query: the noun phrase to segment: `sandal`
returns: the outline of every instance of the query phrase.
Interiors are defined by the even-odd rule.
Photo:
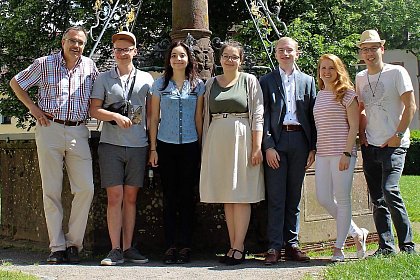
[[[233,248],[229,248],[229,249],[224,255],[219,257],[219,262],[222,263],[226,263],[229,258],[231,258],[231,256],[228,256],[228,254],[232,249],[233,251]]]
[[[226,264],[230,266],[237,265],[243,263],[245,259],[245,255],[244,251],[241,251],[237,249],[233,249],[232,252],[232,256],[230,257],[226,260]],[[234,257],[236,253],[240,253],[241,255],[241,257],[239,259]]]

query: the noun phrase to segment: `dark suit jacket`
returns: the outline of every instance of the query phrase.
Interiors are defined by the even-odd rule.
[[[286,106],[285,104],[286,100],[281,78],[279,70],[277,69],[259,78],[263,93],[264,103],[264,130],[262,147],[264,151],[270,148],[275,148],[279,140],[282,129],[282,124],[285,116]],[[296,109],[297,117],[302,126],[308,142],[310,150],[316,150],[316,131],[313,111],[316,95],[316,90],[314,78],[295,69],[296,95]]]

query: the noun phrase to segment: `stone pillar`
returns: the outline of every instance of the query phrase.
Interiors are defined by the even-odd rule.
[[[170,34],[172,41],[183,40],[190,34],[197,42],[192,46],[197,63],[200,77],[205,80],[211,77],[213,71],[214,59],[214,53],[210,43],[211,32],[209,29],[208,8],[208,4],[207,0],[172,0],[172,31]]]

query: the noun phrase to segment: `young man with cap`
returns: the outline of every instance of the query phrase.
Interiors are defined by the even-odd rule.
[[[98,73],[94,61],[82,55],[87,40],[86,31],[81,26],[68,28],[64,33],[61,42],[62,50],[58,53],[36,59],[29,67],[19,73],[10,81],[10,85],[19,99],[29,110],[31,115],[37,119],[35,134],[42,185],[44,209],[51,251],[46,263],[55,264],[64,262],[79,263],[79,251],[81,250],[91,203],[94,191],[91,153],[88,142],[89,132],[84,122],[88,116],[89,99],[93,82]],[[61,199],[63,178],[63,163],[65,164],[70,183],[71,191],[74,196],[68,226],[68,233],[64,234],[62,226],[63,210]],[[38,87],[37,104],[28,96],[28,90],[33,86]]]
[[[146,109],[149,90],[153,82],[152,75],[134,68],[133,58],[137,53],[135,36],[131,32],[123,31],[112,36],[113,52],[116,63],[116,67],[100,74],[94,84],[91,99],[91,105],[90,112],[92,116],[104,122],[98,152],[102,187],[106,189],[108,198],[107,215],[108,229],[112,245],[112,249],[106,258],[101,261],[101,265],[116,265],[128,261],[136,263],[145,263],[149,260],[139,253],[132,245],[133,234],[135,225],[137,195],[139,188],[143,186],[145,167],[148,156],[148,139],[146,131]],[[126,104],[127,111],[116,110],[122,104]]]
[[[361,114],[360,119],[359,134],[363,159],[364,172],[373,205],[373,217],[379,237],[379,247],[374,256],[395,254],[394,236],[391,225],[395,227],[398,239],[398,245],[401,252],[414,253],[413,233],[404,203],[399,190],[399,181],[403,170],[406,154],[410,141],[409,125],[416,110],[416,106],[412,83],[407,71],[401,66],[383,63],[384,46],[385,42],[375,30],[366,30],[361,34],[361,38],[357,45],[361,57],[367,68],[356,75],[356,90],[358,94]]]

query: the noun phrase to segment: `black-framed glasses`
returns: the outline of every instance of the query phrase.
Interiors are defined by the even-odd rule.
[[[135,47],[131,47],[129,48],[113,48],[113,49],[115,53],[124,54],[130,53],[131,51],[135,49]]]
[[[74,38],[70,38],[68,39],[64,39],[69,42],[70,45],[74,46],[78,45],[81,46],[83,46],[87,43],[85,42],[80,40],[72,39]]]
[[[224,54],[221,56],[223,60],[228,60],[237,61],[241,58],[238,56],[232,56]]]
[[[381,48],[380,46],[374,46],[376,47],[372,47],[368,48],[368,47],[360,49],[361,52],[365,54],[370,53],[368,52],[373,52],[373,53],[377,51],[377,50]]]

